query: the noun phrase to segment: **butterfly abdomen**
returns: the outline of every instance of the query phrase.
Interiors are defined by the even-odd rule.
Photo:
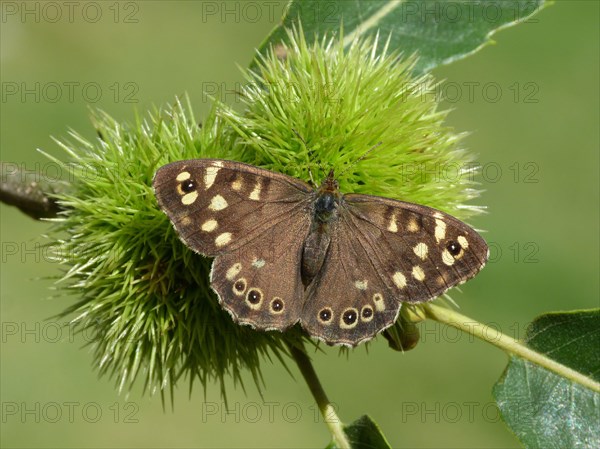
[[[317,274],[321,271],[330,242],[329,224],[315,221],[305,241],[302,254],[301,276],[303,284],[306,288],[312,281]]]
[[[302,258],[301,273],[302,281],[305,287],[309,285],[315,277],[320,271],[324,262],[331,239],[330,234],[330,229],[332,225],[338,218],[338,210],[340,199],[340,195],[337,189],[337,184],[333,185],[326,181],[316,193],[316,197],[313,208],[313,218],[310,230],[304,244]]]

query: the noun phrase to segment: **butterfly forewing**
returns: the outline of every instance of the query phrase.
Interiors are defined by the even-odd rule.
[[[469,226],[457,219],[441,211],[421,205],[368,195],[349,194],[345,196],[346,225],[354,229],[361,244],[376,246],[381,257],[404,264],[402,273],[409,281],[404,293],[400,298],[402,302],[423,302],[438,296],[451,287],[465,282],[477,274],[484,266],[488,257],[488,246],[482,237]],[[394,275],[398,272],[393,263],[379,268],[386,269]]]
[[[231,161],[208,159],[197,159],[177,162],[163,166],[157,171],[153,184],[160,207],[170,219],[183,242],[193,250],[207,256],[215,256],[222,253],[233,251],[262,236],[267,235],[270,228],[288,219],[292,213],[306,208],[307,194],[313,191],[309,185],[297,179],[245,164]]]

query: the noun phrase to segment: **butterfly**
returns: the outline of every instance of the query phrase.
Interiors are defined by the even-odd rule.
[[[284,331],[298,322],[309,335],[333,345],[355,346],[372,338],[395,322],[403,304],[414,304],[432,300],[450,288],[473,277],[483,268],[488,257],[488,246],[482,237],[470,227],[452,216],[433,208],[382,197],[360,194],[342,194],[332,170],[317,189],[300,179],[239,162],[216,159],[196,159],[175,162],[159,168],[153,180],[154,191],[159,205],[169,218],[181,240],[195,252],[214,259],[209,280],[222,306],[237,323],[249,325],[256,329]]]

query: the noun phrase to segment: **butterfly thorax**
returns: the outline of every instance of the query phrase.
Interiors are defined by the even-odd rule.
[[[314,222],[319,222],[325,224],[337,219],[337,214],[338,208],[341,198],[338,182],[336,181],[332,170],[319,188],[315,191],[314,210]]]
[[[313,219],[310,231],[305,241],[303,250],[302,263],[302,281],[305,286],[311,283],[317,273],[321,270],[330,242],[330,228],[337,219],[338,215],[338,210],[341,200],[341,196],[337,182],[333,176],[333,171],[331,171],[323,183],[315,192],[315,196],[313,210]]]

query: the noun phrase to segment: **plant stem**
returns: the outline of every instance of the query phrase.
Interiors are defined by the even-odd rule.
[[[342,424],[327,396],[320,382],[310,359],[307,355],[303,346],[299,347],[291,345],[288,345],[292,355],[315,400],[323,418],[333,437],[334,442],[337,447],[346,449],[350,449],[350,444],[343,430]]]
[[[49,194],[54,192],[53,188],[47,180],[45,180],[42,174],[32,171],[24,171],[16,164],[4,162],[0,162],[0,202],[17,207],[24,213],[37,220],[44,218],[55,218],[61,210],[59,206]]]
[[[451,326],[461,330],[471,335],[494,345],[509,353],[513,354],[538,365],[574,382],[576,382],[596,392],[600,392],[600,383],[596,382],[590,378],[529,348],[522,343],[502,333],[498,330],[476,321],[453,310],[431,304],[423,305],[426,316],[431,319]]]

